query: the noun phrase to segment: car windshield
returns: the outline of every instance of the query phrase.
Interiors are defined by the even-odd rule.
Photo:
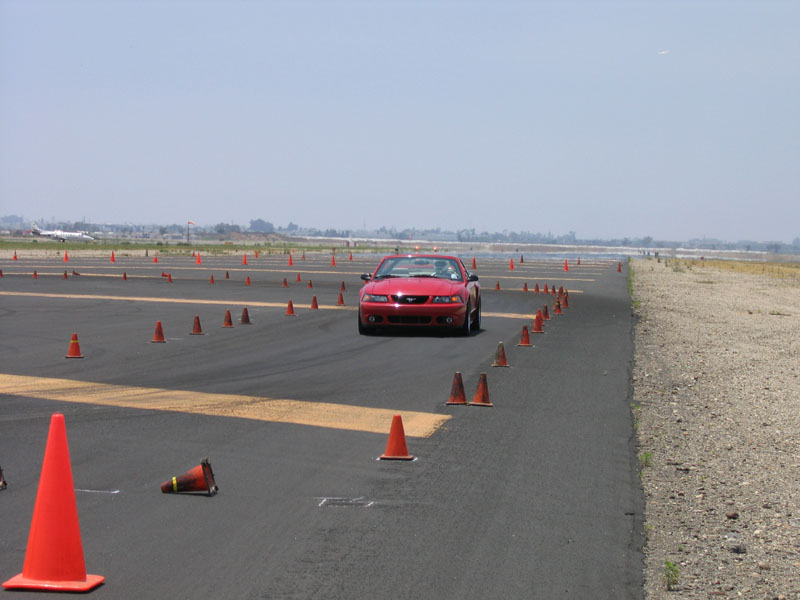
[[[463,281],[461,272],[456,259],[435,257],[407,257],[399,256],[387,258],[381,265],[375,275],[376,279],[392,277],[431,277],[447,279],[453,281]]]

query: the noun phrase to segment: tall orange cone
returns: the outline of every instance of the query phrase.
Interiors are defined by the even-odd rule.
[[[310,308],[312,310],[318,310],[319,308],[316,295],[312,296],[312,300]]]
[[[208,459],[203,459],[200,464],[179,476],[175,476],[161,484],[160,488],[163,493],[180,493],[203,492],[210,496],[215,495],[218,491],[211,466]]]
[[[3,278],[3,272],[1,268],[0,271],[0,278]]]
[[[153,339],[152,338],[151,343],[167,343],[164,336],[163,329],[161,321],[157,321],[155,328]]]
[[[338,296],[337,302],[337,306],[342,306],[346,303],[344,303],[343,294],[340,292]]]
[[[306,256],[304,251],[303,250],[301,257],[302,260],[306,260]]]
[[[159,262],[158,257],[157,255],[153,257],[153,263],[157,263]]]
[[[256,259],[259,258],[259,251],[257,250],[254,251],[254,256]]]
[[[3,587],[7,589],[22,589],[79,592],[88,591],[103,583],[105,578],[99,575],[90,575],[86,573],[64,416],[58,412],[52,416],[27,546],[26,554],[22,573],[4,582]]]
[[[68,274],[66,270],[65,270],[63,274],[62,279],[68,279]]]
[[[544,286],[543,293],[548,294],[549,292],[548,284],[545,284]]]
[[[288,260],[288,265],[289,267],[293,266],[293,261],[292,256],[290,253]]]
[[[311,288],[312,290],[313,286],[312,280],[309,280],[307,286],[310,290]]]
[[[65,249],[64,257],[63,258],[63,262],[68,262],[69,260],[68,253]]]
[[[248,254],[244,253],[242,259],[242,265],[247,265],[247,255]]]
[[[543,328],[543,316],[541,310],[538,310],[536,315],[534,319],[533,330],[532,328],[532,333],[540,333],[538,334],[544,333]]]
[[[554,304],[554,314],[557,315],[562,315],[563,313],[561,309],[561,303],[559,299],[557,298]]]
[[[562,299],[563,300],[562,305],[563,308],[569,308],[568,296],[569,298],[568,292],[565,292],[565,293]]]
[[[205,335],[201,327],[199,316],[195,314],[194,318],[193,327],[189,335]]]
[[[555,285],[551,286],[551,294],[553,295],[557,295],[557,292],[555,286],[553,286]]]
[[[247,276],[246,278],[245,285],[249,286],[251,285],[251,281],[250,276]]]
[[[296,280],[296,282],[300,282],[302,281],[300,273],[297,273]]]
[[[332,255],[331,262],[331,267],[335,267],[336,266],[335,255]]]
[[[17,261],[18,259],[16,250],[15,249],[13,256],[13,261]]]
[[[281,287],[285,288],[288,287],[287,279],[284,276]]]
[[[111,263],[115,263],[116,262],[115,258],[115,254],[113,250],[111,252],[110,261]]]
[[[471,267],[473,270],[477,268],[476,263],[476,259],[473,255]]]
[[[581,266],[579,265],[581,265],[581,260],[579,256],[577,259],[577,265]]]
[[[351,251],[349,254],[349,261],[353,261],[353,255]]]
[[[536,293],[540,293],[540,290],[538,282],[535,285],[534,292]]]
[[[64,358],[84,358],[84,355],[82,355],[77,335],[76,333],[73,333],[69,344],[68,353]]]
[[[252,324],[249,317],[249,312],[247,308],[248,307],[243,307],[243,308],[240,320],[240,324]]]
[[[32,275],[33,280],[34,279],[38,279],[38,274],[36,270],[35,269]]]
[[[202,264],[201,256],[199,252],[197,252],[196,257],[196,264]]]
[[[522,264],[524,263],[524,256],[522,255],[520,255],[519,263]]]
[[[621,272],[621,262],[618,262],[617,268],[617,272]]]
[[[529,333],[527,325],[523,325],[522,328],[521,338],[517,346],[527,347],[531,347],[532,345],[530,341]]]
[[[514,262],[512,257],[510,260],[509,266],[509,270],[514,270]]]
[[[489,399],[488,385],[486,373],[481,373],[478,384],[477,389],[472,401],[468,403],[471,406],[479,406],[492,407],[493,405]]]
[[[231,279],[230,278],[229,271],[226,271],[225,278],[227,280]]]
[[[128,281],[127,274],[126,272],[123,272],[122,280],[124,281]]]
[[[343,280],[340,287],[340,291],[343,292],[347,291],[346,290],[345,282]]]
[[[466,399],[461,372],[456,372],[452,383],[450,395],[446,405],[466,405]]]
[[[564,271],[567,272],[569,271],[568,261],[569,260],[565,259],[564,264]]]
[[[498,291],[500,290],[500,286],[499,281],[497,281],[494,289],[496,290],[494,291]]]
[[[527,282],[525,282],[523,286],[523,290],[524,292],[528,292],[529,291]]]
[[[224,321],[222,327],[225,328],[233,328],[234,326],[232,322],[232,320],[230,310],[226,310]]]
[[[550,318],[548,308],[546,304],[544,304],[542,309],[543,319],[546,320],[550,320]]]
[[[385,452],[379,458],[382,460],[412,460],[413,456],[408,453],[403,425],[401,415],[393,415],[392,422]]]
[[[213,273],[210,277],[209,282],[209,284],[215,284],[215,279]]]
[[[286,316],[296,316],[295,312],[293,308],[293,304],[291,300],[288,301],[287,309],[285,315]]]
[[[494,360],[492,367],[509,367],[506,357],[504,349],[503,342],[499,341]]]

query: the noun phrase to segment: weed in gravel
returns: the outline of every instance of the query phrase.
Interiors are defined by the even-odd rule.
[[[676,564],[665,558],[665,562],[663,575],[663,579],[667,591],[672,591],[677,584],[680,576],[680,567]]]
[[[652,466],[652,452],[646,451],[639,454],[639,463],[642,468],[648,467]]]

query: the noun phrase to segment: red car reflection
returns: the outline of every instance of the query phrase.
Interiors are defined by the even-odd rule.
[[[459,258],[450,256],[414,254],[410,255],[394,255],[385,257],[373,274],[364,274],[360,277],[368,283],[360,289],[358,320],[359,333],[367,334],[380,327],[430,327],[451,329],[467,336],[481,328],[481,300],[478,276],[469,272]]]

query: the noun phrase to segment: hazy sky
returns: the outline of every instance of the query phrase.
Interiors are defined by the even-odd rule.
[[[665,1],[281,2],[0,0],[0,213],[72,220],[213,224],[222,221],[247,225],[252,218],[321,228],[404,227],[576,233],[579,238],[641,236],[678,240],[696,237],[790,241],[800,233],[800,1]]]

